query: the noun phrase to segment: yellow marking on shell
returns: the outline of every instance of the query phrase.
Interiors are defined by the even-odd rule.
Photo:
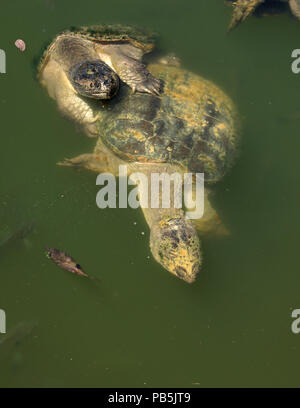
[[[216,129],[219,130],[217,129],[224,130],[226,129],[226,127],[224,123],[220,123],[216,125]]]
[[[215,110],[220,111],[225,109],[228,111],[229,129],[233,129],[230,135],[231,140],[236,140],[236,133],[234,127],[235,108],[231,100],[220,88],[210,81],[203,78],[195,74],[188,72],[176,67],[167,67],[163,65],[155,64],[151,64],[148,68],[153,75],[161,78],[165,83],[164,94],[179,102],[173,106],[178,108],[174,115],[186,121],[190,126],[195,128],[199,127],[204,109],[201,109],[207,104],[212,104],[211,99],[215,104]],[[228,126],[223,122],[223,130]],[[188,75],[188,81],[186,80],[185,75]]]
[[[155,150],[153,144],[150,144],[148,149],[149,151],[149,153],[154,153]]]
[[[146,137],[143,134],[143,133],[137,130],[130,128],[132,129],[129,129],[124,132],[124,136],[125,138],[129,138],[131,136],[136,140],[141,142],[145,142],[146,141]]]

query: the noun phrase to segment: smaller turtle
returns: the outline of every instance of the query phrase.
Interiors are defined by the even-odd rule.
[[[227,0],[233,3],[233,14],[229,29],[230,31],[234,28],[240,23],[246,20],[247,17],[252,14],[256,10],[259,5],[270,3],[270,4],[281,3],[289,3],[290,9],[294,16],[300,19],[300,0],[241,0],[236,1],[232,0]]]
[[[111,99],[119,90],[119,79],[135,91],[152,94],[159,95],[162,89],[162,81],[152,75],[142,61],[143,55],[152,51],[155,46],[156,35],[136,28],[117,25],[97,25],[87,27],[73,28],[58,35],[46,49],[38,69],[38,77],[42,84],[46,84],[51,97],[59,101],[59,106],[62,112],[78,121],[86,119],[88,109],[85,97],[100,100]],[[74,118],[74,105],[77,106],[77,114]],[[57,82],[62,85],[57,87]]]

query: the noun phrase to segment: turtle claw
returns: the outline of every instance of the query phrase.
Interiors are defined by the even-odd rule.
[[[67,167],[79,166],[79,164],[77,164],[79,163],[75,164],[71,161],[73,160],[67,159],[65,157],[64,161],[58,162],[57,165]]]
[[[98,173],[111,172],[106,154],[101,152],[97,152],[97,154],[83,154],[71,159],[65,158],[63,162],[58,162],[57,165],[67,167],[73,167],[81,169],[85,169],[93,171]]]
[[[111,55],[112,62],[114,69],[117,73],[122,81],[126,84],[132,89],[133,93],[137,92],[146,93],[157,95],[161,94],[162,86],[162,81],[151,74],[148,70],[145,64],[144,65],[141,61],[123,54],[124,53],[120,52],[115,55]]]
[[[69,167],[74,167],[83,168],[87,167],[87,166],[89,162],[93,156],[92,154],[84,154],[77,157],[71,159],[65,158],[64,161],[56,163],[60,166]]]
[[[247,17],[253,13],[258,6],[260,4],[264,2],[264,0],[237,0],[233,5],[234,9],[232,19],[228,29],[228,31],[230,31],[237,27],[239,24],[246,20]]]
[[[160,80],[149,74],[146,81],[141,82],[141,83],[136,85],[136,86],[133,90],[133,92],[138,91],[138,92],[147,93],[159,96],[161,93],[163,89],[163,81]]]

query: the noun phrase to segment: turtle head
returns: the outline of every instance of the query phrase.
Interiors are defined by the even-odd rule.
[[[110,99],[116,94],[119,88],[119,79],[116,73],[106,64],[100,60],[95,60],[93,61],[83,61],[71,67],[68,73],[68,77],[76,91],[82,96],[97,99]]]
[[[177,217],[175,218],[165,219],[151,229],[150,242],[150,248],[155,259],[166,269],[181,279],[189,283],[193,283],[200,268],[201,262],[200,242],[196,231],[190,220],[182,217]]]

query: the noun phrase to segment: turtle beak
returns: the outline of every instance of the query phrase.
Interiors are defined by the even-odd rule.
[[[89,96],[95,99],[107,100],[110,99],[116,95],[118,88],[114,89],[111,88],[104,91],[96,92]]]
[[[102,92],[98,92],[100,93],[95,93],[90,95],[91,98],[103,100],[110,99],[111,97],[107,94],[109,93]]]
[[[193,283],[195,280],[198,273],[200,269],[200,263],[198,262],[195,263],[184,267],[179,266],[175,268],[175,275],[181,279],[188,283]]]

